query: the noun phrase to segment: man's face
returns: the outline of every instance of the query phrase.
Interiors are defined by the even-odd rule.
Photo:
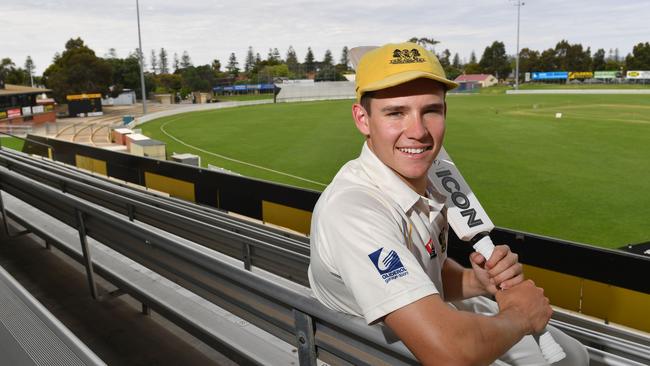
[[[394,87],[374,92],[369,114],[360,104],[353,105],[353,116],[358,129],[367,137],[368,146],[382,162],[396,172],[401,179],[417,192],[423,194],[427,185],[427,172],[442,146],[445,128],[445,95],[443,85],[428,79],[417,79]]]

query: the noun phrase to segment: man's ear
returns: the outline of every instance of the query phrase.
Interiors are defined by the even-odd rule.
[[[352,107],[352,114],[355,124],[357,128],[363,135],[367,137],[370,135],[369,120],[367,111],[359,103],[355,103]]]

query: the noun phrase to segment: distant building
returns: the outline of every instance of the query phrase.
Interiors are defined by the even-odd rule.
[[[135,104],[136,100],[136,95],[134,90],[128,89],[124,89],[118,96],[114,97],[108,97],[101,100],[103,106],[127,105],[131,105]]]
[[[495,85],[499,82],[493,75],[489,74],[464,74],[457,77],[454,81],[460,84],[477,84],[483,87],[487,87]]]
[[[53,122],[57,119],[54,109],[54,100],[46,97],[45,94],[52,91],[48,89],[0,83],[0,124],[42,123],[47,122]]]

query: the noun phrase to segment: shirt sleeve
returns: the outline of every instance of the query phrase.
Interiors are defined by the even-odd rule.
[[[408,248],[405,242],[409,236],[404,233],[403,223],[393,215],[392,208],[370,193],[361,191],[347,191],[336,195],[321,214],[320,230],[325,242],[329,243],[328,247],[333,269],[353,295],[364,317],[369,324],[402,307],[429,295],[439,292]]]

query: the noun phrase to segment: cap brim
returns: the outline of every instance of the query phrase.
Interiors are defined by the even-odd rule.
[[[389,88],[395,86],[420,78],[425,78],[440,82],[441,83],[446,86],[447,90],[453,89],[459,86],[459,84],[455,82],[427,72],[421,71],[409,71],[392,75],[377,82],[367,85],[361,92],[361,94],[368,92]]]

